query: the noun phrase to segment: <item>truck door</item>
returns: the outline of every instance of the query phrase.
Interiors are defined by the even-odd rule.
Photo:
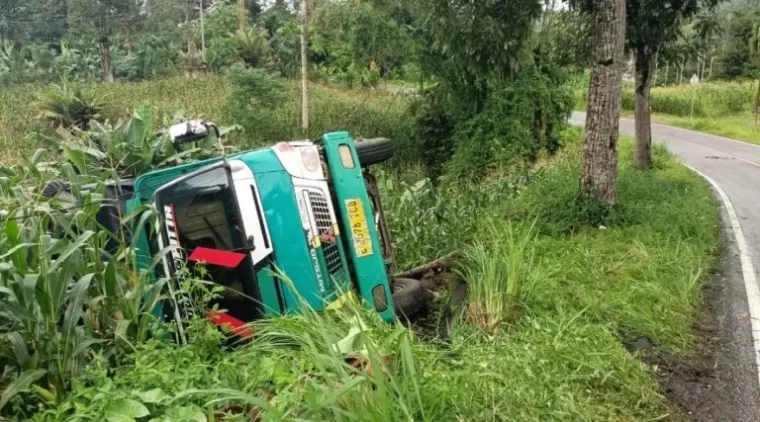
[[[167,276],[176,277],[183,266],[187,265],[191,273],[202,263],[205,271],[212,281],[225,287],[223,297],[218,301],[219,309],[227,311],[225,317],[232,316],[234,321],[251,321],[262,316],[261,298],[255,273],[252,253],[257,242],[252,234],[246,233],[246,223],[242,216],[241,207],[236,194],[236,185],[228,163],[220,162],[175,180],[161,187],[155,194],[155,205],[163,216],[162,235],[158,237],[161,249],[167,246],[175,247],[164,258],[164,268]]]

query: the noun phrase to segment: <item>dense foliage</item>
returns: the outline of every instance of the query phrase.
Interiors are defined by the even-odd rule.
[[[426,341],[400,325],[388,325],[350,304],[344,310],[255,322],[256,342],[233,350],[223,350],[223,335],[205,321],[193,318],[188,325],[189,345],[181,346],[161,338],[172,333],[172,325],[158,322],[150,312],[155,299],[172,300],[119,259],[102,262],[104,232],[89,230],[100,187],[82,189],[76,198],[81,208],[70,208],[66,201],[45,201],[30,188],[43,178],[36,167],[4,168],[9,184],[1,197],[4,205],[15,211],[0,232],[2,252],[11,259],[0,273],[0,337],[5,341],[0,361],[6,368],[0,413],[16,420],[65,421],[87,418],[98,420],[328,420],[363,420],[411,419],[427,421],[488,419],[495,415],[517,420],[644,420],[664,417],[668,411],[647,368],[624,350],[618,339],[646,335],[673,351],[689,346],[693,304],[699,299],[698,275],[716,242],[717,215],[708,188],[659,149],[661,168],[656,179],[625,166],[620,177],[626,206],[616,211],[607,230],[583,228],[572,206],[579,155],[578,132],[571,132],[567,150],[528,183],[511,177],[492,177],[485,184],[447,183],[445,190],[436,190],[415,170],[391,165],[378,174],[399,258],[406,266],[459,246],[467,251],[458,273],[481,280],[465,317],[457,321],[447,344]],[[43,234],[51,219],[81,234],[70,239]],[[10,194],[19,181],[30,187],[23,198]],[[78,187],[98,182],[69,173]],[[130,245],[122,245],[116,256],[129,256]],[[612,277],[631,281],[614,284]],[[512,224],[500,224],[506,215]]]
[[[312,72],[310,132],[301,134],[298,88],[292,80],[299,68],[298,2],[246,0],[242,28],[236,1],[133,0],[5,0],[0,11],[0,85],[0,145],[4,146],[0,176],[0,332],[0,414],[17,420],[64,421],[83,419],[115,421],[324,420],[657,420],[668,416],[651,371],[625,351],[619,340],[646,335],[668,352],[681,352],[689,346],[702,271],[709,268],[717,240],[717,215],[707,187],[660,149],[656,177],[621,167],[621,206],[611,212],[608,230],[589,226],[576,207],[580,133],[563,127],[572,105],[568,75],[585,66],[588,28],[581,13],[542,11],[542,1],[326,0],[310,2],[308,55]],[[400,267],[407,268],[456,249],[464,252],[444,285],[457,280],[472,283],[472,296],[446,342],[431,341],[399,324],[387,324],[349,301],[343,309],[253,322],[256,342],[226,349],[225,335],[202,318],[220,287],[209,288],[202,274],[190,274],[179,288],[195,300],[181,326],[153,314],[159,300],[176,305],[176,292],[133,266],[136,249],[121,234],[102,230],[95,218],[108,180],[136,176],[149,170],[218,154],[216,139],[179,154],[166,143],[166,125],[184,116],[205,118],[243,130],[226,139],[227,147],[247,148],[344,129],[359,137],[388,136],[396,141],[396,157],[376,170]],[[375,90],[382,78],[431,85],[417,96]],[[42,186],[53,177],[69,182],[71,193],[52,199],[40,196]],[[140,226],[156,222],[154,210],[147,205],[125,219]],[[180,326],[186,329],[188,345],[171,341]],[[568,31],[579,36],[562,49]],[[52,87],[24,83],[54,80]]]
[[[244,28],[240,28],[238,1],[203,1],[204,25],[200,25],[201,3],[184,0],[151,0],[144,3],[131,0],[110,0],[106,2],[89,0],[51,1],[34,0],[28,4],[14,1],[7,7],[0,7],[0,85],[45,80],[55,81],[61,78],[110,80],[120,78],[133,80],[184,73],[220,72],[236,63],[271,69],[285,76],[294,76],[298,69],[300,43],[295,5],[279,1],[264,10],[259,0],[246,1]],[[352,84],[375,85],[380,78],[400,75],[415,62],[408,57],[412,49],[407,31],[371,1],[353,0],[348,2],[318,2],[313,7],[310,25],[309,57],[316,77]]]

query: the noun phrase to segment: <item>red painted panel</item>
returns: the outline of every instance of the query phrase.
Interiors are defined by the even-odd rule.
[[[221,326],[228,328],[232,333],[242,338],[247,339],[253,336],[253,331],[242,321],[229,315],[225,312],[219,311],[213,311],[208,313],[207,318],[215,324]]]
[[[235,268],[242,262],[246,255],[241,253],[227,251],[201,247],[197,247],[189,257],[188,260],[226,267],[229,268]]]

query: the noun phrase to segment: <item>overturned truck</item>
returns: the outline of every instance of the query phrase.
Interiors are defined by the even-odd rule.
[[[107,187],[98,219],[103,227],[115,233],[120,232],[123,216],[147,204],[152,204],[159,213],[161,229],[157,232],[149,227],[129,227],[128,235],[137,246],[138,268],[150,269],[154,256],[169,246],[153,276],[175,279],[200,264],[211,281],[225,287],[226,292],[218,302],[219,311],[208,314],[212,322],[229,327],[238,334],[245,334],[245,323],[259,318],[297,312],[305,305],[319,311],[343,300],[342,296],[356,293],[386,321],[401,315],[412,315],[425,305],[425,294],[418,280],[392,277],[396,270],[393,251],[376,182],[367,168],[393,157],[393,141],[383,138],[355,140],[347,132],[332,132],[312,141],[293,141],[213,159],[154,171]],[[171,127],[170,135],[177,149],[208,136],[213,125],[195,121]],[[64,183],[52,182],[43,191],[46,196],[66,195],[68,190]],[[178,312],[166,302],[160,312],[168,316]]]

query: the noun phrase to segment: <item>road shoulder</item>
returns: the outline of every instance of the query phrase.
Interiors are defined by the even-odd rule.
[[[720,201],[721,210],[723,255],[722,261],[704,288],[704,302],[697,321],[698,344],[689,355],[679,357],[659,355],[650,362],[656,365],[657,378],[664,392],[682,419],[697,422],[760,422],[760,412],[756,411],[760,399],[760,390],[755,362],[747,300],[738,245],[724,203]]]

